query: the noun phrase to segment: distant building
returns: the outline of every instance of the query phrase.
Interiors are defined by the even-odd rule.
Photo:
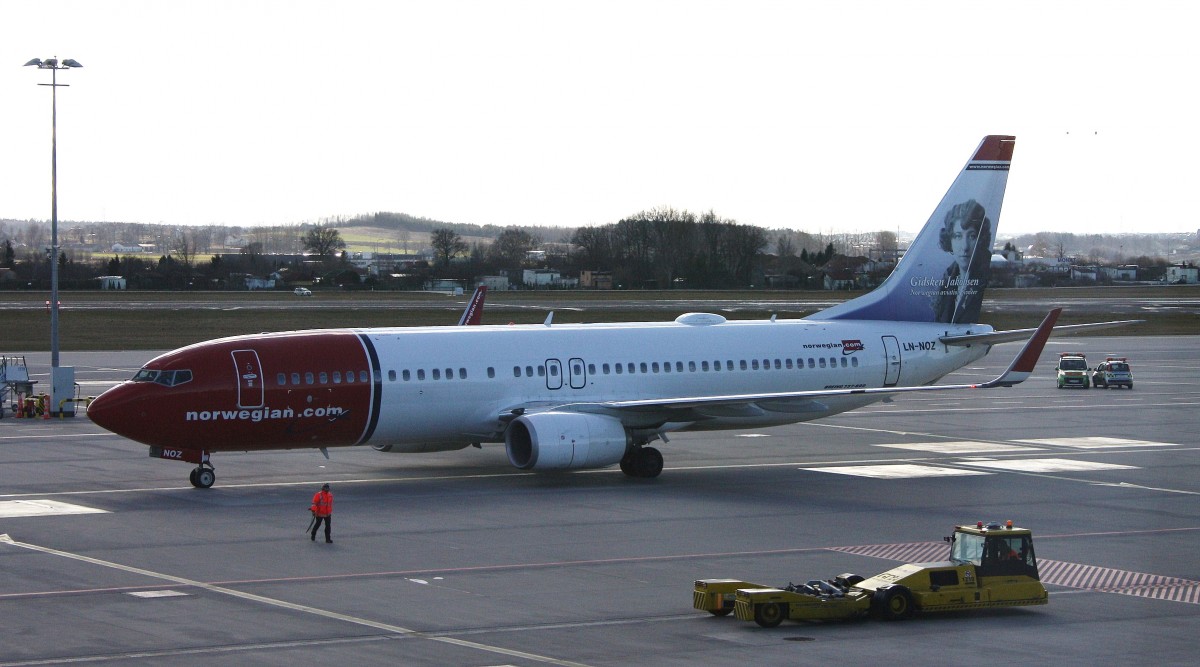
[[[489,291],[505,291],[510,289],[510,283],[507,275],[494,275],[490,276],[481,276],[479,280],[479,284],[487,287]]]
[[[613,276],[611,271],[601,271],[583,270],[580,274],[579,283],[580,287],[584,289],[609,290],[613,289]]]
[[[105,290],[125,290],[127,287],[127,280],[122,276],[101,276],[97,278],[100,285],[100,289]]]
[[[1164,279],[1167,284],[1195,284],[1200,282],[1200,269],[1186,262],[1169,266],[1168,265]]]

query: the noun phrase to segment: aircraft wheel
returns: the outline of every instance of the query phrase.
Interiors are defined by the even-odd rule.
[[[189,480],[192,485],[198,488],[199,486],[197,479],[197,475],[200,469],[195,467],[189,474]]]
[[[662,454],[655,447],[643,447],[639,453],[637,461],[637,476],[645,478],[654,478],[660,475],[664,466],[664,460]]]
[[[634,462],[637,457],[638,450],[632,449],[624,455],[619,464],[621,471],[627,475],[632,477],[636,476]]]
[[[215,471],[210,468],[196,468],[192,473],[194,478],[193,483],[195,487],[206,489],[211,487],[215,482]]]
[[[729,615],[733,610],[730,608],[721,607],[723,608],[709,610],[709,613],[715,616],[721,617]]]
[[[755,622],[762,627],[767,628],[772,628],[780,625],[785,615],[782,603],[772,603],[756,605],[754,611]]]

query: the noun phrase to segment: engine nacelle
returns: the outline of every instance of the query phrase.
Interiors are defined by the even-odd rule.
[[[599,468],[619,463],[624,456],[629,443],[628,433],[619,421],[608,416],[563,412],[545,412],[521,416],[511,422],[505,433],[506,450],[511,464],[521,470],[550,470]]]

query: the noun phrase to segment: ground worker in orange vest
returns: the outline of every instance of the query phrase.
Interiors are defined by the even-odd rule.
[[[314,521],[311,533],[311,540],[315,542],[317,533],[323,521],[325,538],[326,543],[331,543],[331,518],[333,507],[333,497],[331,493],[329,483],[324,483],[319,492],[314,495],[310,509],[314,517]]]

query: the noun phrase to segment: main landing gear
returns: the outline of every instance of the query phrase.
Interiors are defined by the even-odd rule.
[[[662,472],[664,464],[663,456],[656,448],[642,445],[635,445],[630,447],[620,462],[620,469],[628,476],[638,478],[655,478]]]
[[[205,461],[192,470],[188,477],[193,487],[206,489],[212,487],[215,482],[215,471],[213,466],[209,462]]]

